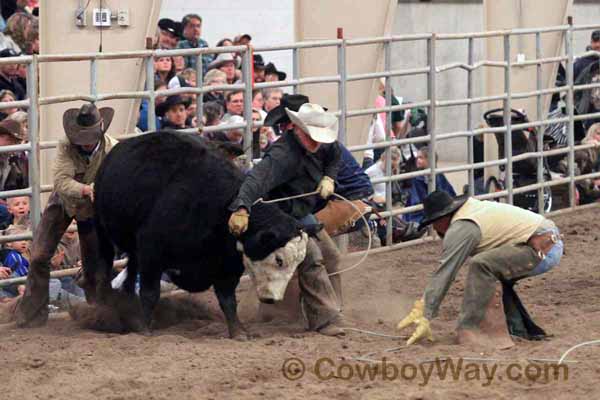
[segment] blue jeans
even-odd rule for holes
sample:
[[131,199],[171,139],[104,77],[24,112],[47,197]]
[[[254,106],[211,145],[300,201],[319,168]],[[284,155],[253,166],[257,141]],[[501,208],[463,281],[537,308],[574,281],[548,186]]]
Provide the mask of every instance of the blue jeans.
[[542,261],[532,270],[529,276],[533,276],[541,274],[549,271],[558,265],[560,261],[563,254],[564,248],[564,243],[560,238],[560,234],[558,228],[554,228],[547,231],[555,234],[559,239],[550,250],[546,255]]

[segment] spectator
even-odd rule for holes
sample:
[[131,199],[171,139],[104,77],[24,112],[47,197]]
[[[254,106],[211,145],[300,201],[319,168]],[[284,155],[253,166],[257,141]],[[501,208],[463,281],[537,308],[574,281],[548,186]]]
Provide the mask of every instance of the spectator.
[[26,38],[25,47],[26,48],[22,49],[24,53],[30,55],[35,54],[39,54],[39,21],[36,17],[32,22],[29,29],[26,33]]
[[[263,158],[262,156],[268,147],[275,139],[273,132],[271,128],[267,126],[262,126],[253,128],[253,159]],[[263,118],[261,112],[263,110],[253,108],[252,113],[252,117],[253,123],[259,123],[263,121]]]
[[[401,154],[398,147],[393,146],[389,148],[389,152],[384,152],[377,162],[376,162],[365,171],[368,176],[372,179],[377,178],[381,178],[386,176],[386,154],[391,154],[391,158],[392,174],[399,174],[399,167],[401,159]],[[383,182],[373,184],[374,192],[374,201],[378,203],[385,203],[386,199],[386,184]]]
[[[218,69],[212,69],[206,74],[204,82],[206,86],[212,86],[223,85],[227,84],[226,77],[225,73]],[[218,102],[225,109],[225,100],[224,95],[222,90],[217,90],[208,92],[203,95],[203,103]]]
[[268,113],[272,110],[280,105],[283,94],[283,90],[280,88],[268,88],[263,91],[264,110]]
[[16,225],[28,227],[30,226],[30,200],[28,196],[19,196],[15,197],[7,198],[7,209],[10,214],[12,218],[11,224]]
[[[16,97],[14,93],[10,90],[6,89],[2,90],[0,90],[0,103],[11,102],[12,102],[16,101]],[[11,107],[13,108],[6,108],[1,110],[0,113],[2,114],[3,118],[5,118],[19,111],[19,108],[15,107]]]
[[244,106],[244,92],[241,90],[237,90],[235,91],[231,91],[226,94],[226,113],[224,117],[226,119],[233,115],[241,116],[243,114]]
[[[141,102],[138,122],[137,126],[142,132],[149,131],[148,118],[148,111],[149,103],[147,99],[143,99]],[[154,84],[155,86],[155,91],[158,91],[167,89],[166,85],[160,80],[156,80]],[[155,107],[157,107],[164,102],[166,96],[157,96],[155,99]],[[161,129],[161,120],[156,114],[155,119],[155,125],[157,130]]]
[[[186,69],[185,64],[185,58],[182,56],[173,56],[172,58],[175,68],[175,73],[178,74],[182,73]],[[188,68],[188,70],[194,71],[194,76],[195,74],[195,70]]]
[[187,97],[182,95],[189,103],[186,109],[187,116],[186,119],[186,126],[195,128],[198,126],[197,115],[196,116],[197,110],[197,99],[195,95],[188,95]]
[[[220,131],[209,132],[204,136],[209,140],[224,143],[229,143],[237,145],[241,151],[241,146],[243,142],[245,129],[242,127],[240,128],[231,128]],[[235,115],[223,119],[219,125],[224,125],[239,124],[246,123],[242,116]]]
[[196,87],[196,71],[190,68],[186,68],[183,72],[173,77],[168,83],[168,89],[183,87]]
[[[17,278],[27,276],[29,269],[29,264],[30,240],[20,240],[18,241],[8,242],[4,245],[4,249],[0,253],[1,264],[0,269],[0,279],[4,279]],[[8,287],[0,290],[0,299],[13,298],[23,294],[25,288],[23,284],[16,287]],[[4,231],[4,235],[14,235],[26,233],[27,228],[13,225]]]
[[157,115],[162,117],[161,125],[162,129],[183,129],[191,127],[186,124],[187,117],[187,113],[186,109],[189,104],[189,101],[178,95],[168,96],[166,100],[157,107]]
[[[397,139],[404,138],[411,127],[410,122],[411,113],[409,109],[408,111],[396,111],[392,112],[392,132],[390,132],[390,136]],[[380,78],[379,83],[379,95],[376,99],[375,104],[375,108],[382,108],[386,106],[385,82],[385,78]],[[395,96],[392,89],[391,98],[391,105],[395,106],[403,104],[403,99]],[[383,112],[378,114],[385,133],[386,125],[387,112]],[[407,148],[402,147],[404,159],[408,159],[410,156],[407,152]],[[376,153],[375,162],[378,158]]]
[[3,32],[1,32],[0,35],[0,51],[1,51],[5,49],[10,49],[14,51],[16,53],[21,53],[21,49],[11,37]]
[[[377,114],[372,119],[372,121],[368,132],[367,145],[379,143],[385,141],[386,137],[385,132],[385,128],[381,120]],[[364,170],[372,166],[379,159],[385,148],[378,148],[376,149],[369,149],[364,151],[363,158],[363,162],[362,166]]]
[[251,44],[252,37],[249,34],[245,33],[239,35],[234,38],[233,43],[234,46],[246,46]]
[[[26,89],[18,81],[18,64],[2,64],[0,67],[0,90],[9,89],[17,100],[22,100],[26,98]],[[0,52],[0,58],[13,57],[19,56],[20,54],[11,49],[6,49],[1,51]]]
[[224,113],[224,108],[220,103],[215,101],[204,103],[203,108],[203,125],[208,127],[209,126],[214,126],[220,124]]
[[157,47],[160,49],[175,49],[181,37],[181,23],[172,20],[167,18],[163,18],[158,21],[158,34]]
[[[27,159],[11,153],[0,153],[0,191],[22,189],[28,186]],[[0,146],[15,145],[21,141],[18,135],[20,131],[20,127],[17,122],[10,120],[4,120],[0,122]]]
[[64,253],[64,257],[63,266],[67,268],[74,267],[80,262],[81,258],[81,254],[79,244],[79,238],[78,234],[76,230],[76,224],[72,223],[64,234],[61,240],[59,245],[62,249]]
[[234,57],[229,53],[220,53],[208,66],[209,71],[213,69],[218,69],[225,73],[226,77],[226,82],[229,84],[233,84],[236,80],[236,70]]
[[253,56],[254,70],[254,82],[256,83],[260,83],[265,81],[265,66],[264,61],[261,55],[259,54],[254,54]]
[[[418,205],[422,203],[424,198],[428,195],[428,184],[430,177],[429,175],[415,177],[409,180],[408,199],[407,197],[406,207]],[[418,170],[428,169],[430,165],[430,156],[428,146],[424,146],[418,150],[416,161],[416,166]],[[450,196],[455,197],[456,193],[444,174],[436,174],[436,190],[447,192]],[[406,221],[420,223],[424,215],[423,211],[410,213],[405,215]],[[435,162],[435,156],[433,162]]]
[[[589,55],[577,59],[573,66],[573,74],[574,80],[577,80],[582,71],[583,71],[590,65],[595,62],[597,63],[599,59],[597,55]],[[600,51],[600,30],[594,30],[591,35],[589,49],[595,51]]]
[[17,12],[10,17],[7,21],[7,26],[4,33],[10,36],[22,51],[27,51],[27,49],[31,47],[30,38],[31,38],[30,33],[32,25],[37,18],[30,14],[22,12]]
[[268,63],[265,67],[265,80],[266,82],[275,81],[284,81],[288,75],[284,72],[280,71],[278,71],[273,63]]
[[231,39],[227,38],[224,38],[220,40],[219,41],[216,45],[216,47],[222,47],[229,46],[233,46],[233,42]]
[[[207,42],[201,38],[202,26],[202,18],[196,14],[186,14],[182,20],[183,34],[184,40],[179,41],[176,47],[182,49],[201,48],[209,47]],[[213,59],[213,56],[209,54],[203,54],[202,57],[203,75],[206,74],[208,66]],[[197,56],[185,56],[185,64],[187,68],[196,69]]]
[[29,142],[28,131],[28,114],[25,112],[20,110],[10,114],[7,118],[8,120],[12,120],[20,124],[21,129],[20,131],[20,135],[16,135],[21,138],[21,143],[25,143]]
[[175,76],[175,68],[171,57],[157,57],[154,61],[155,76],[155,80],[159,80],[167,85],[171,79]]
[[252,93],[252,108],[256,110],[260,113],[261,119],[261,120],[265,118],[267,114],[263,109],[264,105],[264,101],[262,93],[262,91],[258,89],[254,89]]

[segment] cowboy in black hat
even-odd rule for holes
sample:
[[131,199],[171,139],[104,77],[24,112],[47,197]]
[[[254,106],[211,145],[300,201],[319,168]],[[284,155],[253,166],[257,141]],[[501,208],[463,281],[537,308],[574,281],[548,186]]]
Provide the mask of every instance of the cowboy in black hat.
[[182,31],[182,27],[181,23],[168,18],[163,18],[158,21],[158,40],[157,47],[160,49],[174,49],[181,38]]
[[178,95],[168,96],[166,100],[156,107],[156,112],[157,116],[161,117],[161,127],[165,129],[184,129],[190,127],[186,125],[187,115],[187,108],[190,104],[190,100]]
[[[509,285],[510,291],[516,280],[547,272],[558,264],[563,253],[563,244],[557,227],[552,221],[530,211],[510,205],[491,201],[482,201],[464,196],[453,198],[444,191],[435,191],[424,199],[424,218],[420,226],[431,225],[443,239],[443,248],[441,263],[425,290],[423,298],[417,301],[409,315],[398,324],[398,329],[403,329],[412,324],[416,324],[416,330],[406,344],[411,344],[424,338],[433,339],[429,322],[436,316],[441,303],[463,263],[470,257],[468,276],[465,284],[464,299],[458,325],[458,340],[463,343],[483,343],[497,340],[493,345],[497,347],[508,347],[513,344],[503,324],[503,332],[490,332],[498,336],[489,337],[489,313],[493,311],[494,294],[498,292],[498,281]],[[510,334],[526,337],[526,332],[517,332],[512,324]],[[505,318],[502,314],[499,322],[504,323]],[[528,317],[525,312],[523,321]],[[492,322],[498,324],[498,320]]]
[[265,64],[262,55],[258,54],[254,54],[253,56],[254,74],[254,83],[260,83],[265,81]]
[[[98,242],[94,225],[94,212],[92,203],[94,198],[93,182],[102,161],[117,142],[106,134],[114,115],[114,109],[106,107],[98,109],[95,105],[86,103],[80,108],[68,109],[63,115],[63,126],[68,140],[60,141],[54,165],[54,188],[33,239],[30,264],[25,293],[17,306],[16,313],[17,325],[23,327],[41,326],[46,323],[48,316],[48,286],[50,270],[49,261],[54,254],[61,238],[74,218],[77,223],[83,267],[83,285],[88,301],[94,301],[97,277],[90,275],[85,266],[97,259]],[[102,282],[108,284],[108,277]]]
[[269,82],[270,81],[283,81],[286,79],[287,75],[285,72],[277,70],[276,66],[271,62],[265,66],[265,81]]

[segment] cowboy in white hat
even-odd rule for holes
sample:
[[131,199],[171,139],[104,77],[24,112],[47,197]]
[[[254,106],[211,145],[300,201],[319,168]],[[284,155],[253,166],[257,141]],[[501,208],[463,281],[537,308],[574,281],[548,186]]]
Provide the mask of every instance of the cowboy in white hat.
[[[73,108],[66,111],[63,116],[63,126],[68,140],[62,140],[59,144],[53,170],[54,174],[54,188],[33,239],[30,264],[25,293],[17,306],[16,315],[17,325],[23,327],[33,327],[45,324],[48,317],[48,286],[50,269],[49,262],[55,252],[61,238],[74,218],[77,223],[82,261],[84,266],[96,255],[98,244],[93,220],[93,182],[101,163],[117,141],[106,134],[114,115],[114,109],[106,107],[98,109],[95,105],[86,103],[79,109]],[[84,268],[84,280],[91,288],[84,288],[89,301],[94,299],[95,277],[89,276]]]
[[[261,161],[250,171],[240,189],[237,197],[231,204],[229,208],[232,212],[229,222],[229,229],[236,236],[244,234],[247,228],[252,206],[259,198],[275,199],[318,191],[319,195],[297,198],[277,203],[283,211],[293,216],[308,228],[318,223],[312,214],[319,196],[326,199],[334,193],[334,181],[339,167],[340,151],[336,141],[338,132],[338,120],[336,116],[327,112],[320,105],[306,103],[296,112],[286,108],[286,112],[293,124],[293,131],[288,131],[268,149]],[[323,257],[319,248],[311,239],[305,260],[298,268],[298,276],[302,302],[310,329],[326,335],[336,336],[344,334],[339,302],[323,262]],[[324,143],[331,143],[331,152],[326,156],[317,158],[316,152]]]

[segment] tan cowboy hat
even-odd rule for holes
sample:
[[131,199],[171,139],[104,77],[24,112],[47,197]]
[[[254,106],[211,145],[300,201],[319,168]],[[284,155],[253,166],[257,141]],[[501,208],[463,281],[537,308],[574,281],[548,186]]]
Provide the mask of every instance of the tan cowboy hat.
[[107,131],[114,116],[114,109],[109,107],[104,107],[99,109],[92,103],[87,103],[78,108],[68,109],[63,115],[63,126],[67,137],[72,144],[77,145],[89,145],[97,143],[101,138],[103,134]]
[[10,119],[6,118],[0,122],[0,134],[4,134],[9,136],[13,138],[17,142],[23,140],[22,132],[20,123]]
[[300,106],[298,113],[286,108],[285,110],[291,121],[294,124],[304,131],[315,141],[321,143],[332,143],[337,139],[338,133],[338,119],[334,114],[326,112],[320,105],[310,103],[306,103]]

